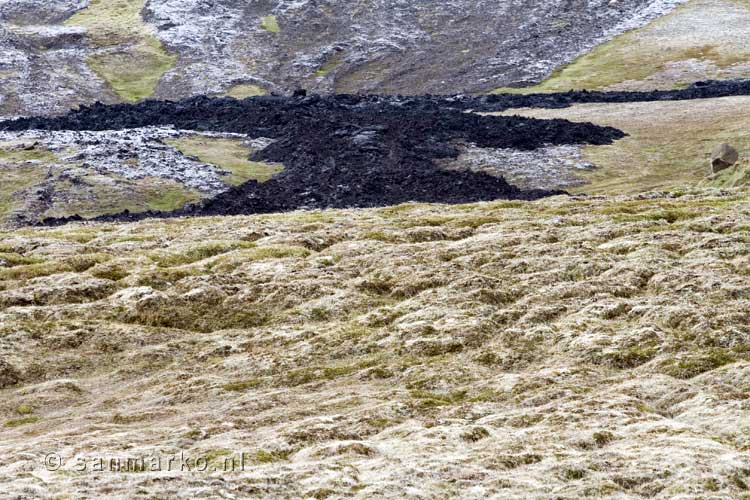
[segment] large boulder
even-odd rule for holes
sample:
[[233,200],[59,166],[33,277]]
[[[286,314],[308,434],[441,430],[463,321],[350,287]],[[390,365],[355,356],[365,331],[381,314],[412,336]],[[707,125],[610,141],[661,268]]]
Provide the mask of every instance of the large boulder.
[[722,143],[715,148],[711,155],[711,165],[713,173],[717,173],[734,165],[739,159],[739,154],[732,146],[726,143]]
[[0,390],[17,384],[20,380],[21,376],[18,370],[9,363],[2,359],[0,359]]

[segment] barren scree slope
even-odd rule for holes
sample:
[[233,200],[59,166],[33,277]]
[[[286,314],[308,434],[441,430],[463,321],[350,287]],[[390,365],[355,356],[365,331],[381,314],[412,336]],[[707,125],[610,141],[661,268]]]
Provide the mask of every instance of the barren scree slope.
[[60,113],[84,103],[134,101],[150,96],[165,99],[224,94],[242,97],[303,87],[320,92],[402,94],[481,92],[503,86],[533,83],[597,45],[627,30],[642,26],[680,4],[682,0],[590,0],[578,1],[492,0],[408,1],[386,0],[263,0],[250,2],[239,0],[0,0],[0,111],[0,116]]

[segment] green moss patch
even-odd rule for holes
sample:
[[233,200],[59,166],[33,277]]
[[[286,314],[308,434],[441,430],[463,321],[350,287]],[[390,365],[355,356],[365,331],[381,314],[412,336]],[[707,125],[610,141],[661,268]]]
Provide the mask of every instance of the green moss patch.
[[136,47],[108,52],[99,53],[90,57],[87,61],[92,70],[103,79],[108,82],[117,95],[127,102],[135,102],[153,95],[163,74],[174,66],[177,58],[166,53],[155,39],[151,39]]
[[183,207],[188,204],[198,201],[201,197],[197,192],[189,190],[179,185],[175,184],[160,188],[155,186],[145,191],[146,195],[145,203],[148,209],[159,211],[171,211]]
[[150,257],[161,267],[171,267],[189,264],[231,251],[242,247],[253,246],[253,243],[241,242],[217,242],[198,245],[179,251],[175,251],[164,253],[152,254]]
[[233,185],[238,185],[251,180],[255,180],[259,182],[264,182],[283,170],[283,166],[279,164],[251,161],[249,157],[252,151],[238,139],[215,138],[198,136],[192,136],[166,141],[186,155],[197,157],[200,161],[211,164],[229,171],[228,182]]
[[263,87],[257,85],[251,84],[239,84],[233,86],[227,91],[225,95],[229,97],[233,97],[237,99],[242,99],[250,97],[261,96],[269,94]]
[[18,266],[7,269],[0,269],[0,280],[26,280],[49,275],[72,271],[72,267],[62,262],[59,261],[55,262],[46,262],[34,264]]
[[6,253],[0,252],[0,268],[5,267],[13,267],[23,265],[27,265],[36,264],[42,262],[42,260],[38,258],[32,257],[28,257],[21,255],[17,253]]
[[99,48],[87,61],[92,70],[109,83],[117,95],[125,101],[134,102],[152,96],[163,74],[174,66],[177,60],[177,56],[169,54],[142,19],[141,14],[146,0],[92,0],[89,7],[78,12],[67,21],[66,25],[86,27],[89,40],[94,46]]
[[733,352],[723,349],[716,348],[687,353],[682,353],[661,363],[659,367],[661,372],[676,378],[684,379],[688,379],[736,361],[737,359]]
[[301,368],[290,370],[284,374],[281,385],[292,387],[323,380],[332,380],[351,375],[359,371],[376,366],[381,359],[377,356],[367,356],[357,362],[315,367]]
[[291,454],[291,450],[274,450],[270,451],[262,450],[257,450],[253,456],[254,462],[261,464],[273,463],[283,461],[287,461]]
[[0,163],[22,164],[29,161],[37,161],[45,163],[53,163],[57,158],[52,152],[45,148],[37,145],[31,145],[11,143],[0,143]]
[[16,413],[20,415],[28,415],[33,414],[34,410],[32,406],[26,404],[22,404],[16,407]]
[[270,16],[265,16],[261,18],[261,28],[267,31],[274,33],[278,33],[281,31],[276,16],[272,15],[268,15]]
[[224,391],[237,392],[243,392],[255,388],[259,387],[262,383],[262,379],[250,379],[248,380],[242,380],[225,384],[221,387]]
[[343,52],[338,52],[331,57],[321,66],[317,69],[315,73],[317,77],[325,77],[334,70],[341,65],[343,57]]
[[11,428],[31,424],[38,422],[41,419],[37,417],[26,417],[26,418],[11,420],[4,423],[4,427]]

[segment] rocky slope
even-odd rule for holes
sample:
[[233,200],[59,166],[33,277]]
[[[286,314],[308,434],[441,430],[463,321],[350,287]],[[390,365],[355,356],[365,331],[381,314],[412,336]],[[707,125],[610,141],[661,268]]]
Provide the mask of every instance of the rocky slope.
[[[3,173],[0,188],[0,224],[22,225],[35,223],[46,217],[65,217],[76,213],[85,217],[125,211],[140,212],[147,210],[175,210],[189,203],[212,197],[250,179],[264,181],[284,168],[276,164],[263,162],[252,162],[247,159],[252,152],[264,149],[271,141],[261,137],[251,139],[243,135],[178,130],[173,127],[145,127],[136,129],[95,131],[48,131],[0,132],[0,167]],[[200,144],[199,157],[193,149],[183,147],[192,143]],[[205,151],[217,151],[222,154],[200,158]]]
[[[619,498],[741,499],[750,497],[750,326],[748,296],[750,195],[744,191],[707,191],[646,194],[627,198],[555,198],[534,202],[495,202],[451,207],[413,204],[381,209],[292,213],[268,216],[178,219],[127,224],[94,224],[3,232],[0,259],[0,486],[6,498],[525,498]],[[127,459],[145,459],[146,471],[128,471]],[[245,469],[240,471],[239,453],[245,453]]]
[[314,1],[263,0],[258,2],[185,0],[1,0],[0,11],[0,116],[58,113],[83,103],[128,101],[150,96],[173,99],[202,94],[244,95],[287,90],[301,86],[322,92],[431,93],[481,92],[502,86],[535,83],[549,74],[552,70],[626,30],[640,27],[682,3],[678,0],[587,0],[578,2],[556,1],[448,1],[407,2],[390,0]]

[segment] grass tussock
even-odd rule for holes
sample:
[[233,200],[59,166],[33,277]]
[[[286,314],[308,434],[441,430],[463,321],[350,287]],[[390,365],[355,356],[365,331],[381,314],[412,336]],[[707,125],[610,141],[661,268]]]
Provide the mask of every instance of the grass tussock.
[[712,348],[704,351],[683,353],[674,356],[660,363],[660,371],[665,374],[680,379],[689,379],[701,374],[734,362],[737,360],[736,354],[728,350],[719,348]]
[[248,243],[246,248],[220,258],[208,265],[215,272],[231,272],[235,270],[240,266],[247,263],[271,259],[296,258],[305,258],[311,254],[310,250],[302,247],[294,246],[285,246],[281,245],[254,247]]
[[80,256],[74,256],[59,260],[36,262],[30,264],[20,265],[4,269],[0,268],[0,280],[25,280],[67,272],[83,272],[104,261],[107,257],[103,255],[82,255]]
[[228,300],[213,301],[196,301],[180,297],[171,297],[167,299],[151,301],[140,305],[137,309],[128,311],[118,310],[113,310],[113,319],[126,323],[137,324],[150,327],[169,328],[205,333],[229,329],[246,329],[255,328],[268,324],[271,319],[269,312],[258,308],[250,304],[234,303]]
[[10,428],[18,427],[35,423],[39,422],[41,419],[37,417],[25,417],[25,418],[6,421],[3,427]]
[[156,262],[159,267],[175,267],[190,264],[222,254],[241,248],[253,247],[255,245],[250,242],[214,242],[189,247],[182,250],[161,253],[157,253],[150,255],[151,259]]

